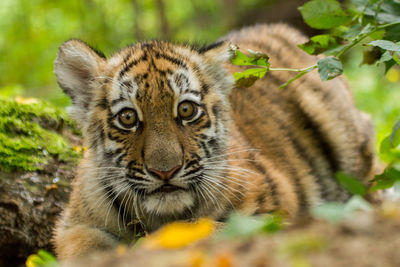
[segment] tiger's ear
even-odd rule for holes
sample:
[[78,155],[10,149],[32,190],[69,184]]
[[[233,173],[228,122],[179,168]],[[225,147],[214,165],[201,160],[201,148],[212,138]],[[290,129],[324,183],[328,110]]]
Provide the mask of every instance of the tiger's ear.
[[199,52],[204,55],[207,66],[207,71],[209,76],[214,78],[215,83],[214,86],[225,95],[229,95],[234,85],[234,81],[233,76],[229,74],[226,65],[234,55],[237,48],[235,45],[228,41],[219,41],[203,49]]
[[201,50],[201,53],[206,57],[207,61],[217,63],[223,63],[227,62],[234,56],[235,50],[237,47],[235,45],[228,41],[218,41],[206,47]]
[[86,118],[82,117],[87,113],[87,110],[92,99],[93,89],[92,82],[100,75],[101,67],[105,61],[105,57],[101,54],[97,52],[80,40],[69,40],[60,47],[54,64],[54,70],[58,83],[65,93],[71,98],[73,105],[69,110],[72,116],[78,121]]

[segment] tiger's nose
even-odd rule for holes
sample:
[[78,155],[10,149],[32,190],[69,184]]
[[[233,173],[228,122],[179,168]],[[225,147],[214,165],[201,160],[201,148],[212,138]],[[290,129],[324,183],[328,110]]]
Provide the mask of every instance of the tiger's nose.
[[179,165],[175,167],[168,171],[161,171],[151,168],[148,169],[150,173],[154,175],[162,180],[167,181],[173,177],[173,175],[181,169],[182,165]]

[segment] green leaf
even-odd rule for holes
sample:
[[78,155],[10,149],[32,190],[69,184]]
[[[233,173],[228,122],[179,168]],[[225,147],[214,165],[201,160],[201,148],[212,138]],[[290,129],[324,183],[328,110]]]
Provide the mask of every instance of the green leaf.
[[351,194],[364,196],[367,192],[366,188],[365,187],[360,181],[353,177],[347,174],[341,172],[337,172],[335,176],[341,186],[350,192]]
[[339,54],[337,53],[341,53],[342,50],[347,49],[347,47],[351,46],[351,43],[347,43],[349,44],[340,45],[334,48],[330,49],[324,52],[326,53],[323,53],[329,56],[333,56]]
[[56,259],[55,256],[48,252],[42,249],[39,249],[37,255],[40,257],[47,263],[54,261],[55,263]]
[[307,42],[302,44],[299,44],[298,47],[307,53],[311,55],[315,55],[323,52],[324,51],[319,52],[321,51],[317,50],[317,44],[316,44],[310,40],[310,41]]
[[400,65],[400,61],[398,53],[400,53],[398,52],[396,53],[394,53],[393,56],[393,60],[399,65]]
[[379,30],[373,31],[370,35],[369,33],[369,37],[375,40],[379,40],[383,39],[383,38],[385,34],[385,29],[381,29]]
[[332,202],[324,203],[315,207],[311,208],[311,213],[313,217],[327,220],[331,223],[337,223],[353,215],[355,211],[360,210],[366,211],[370,211],[371,209],[370,205],[360,196],[356,195],[351,198],[347,203],[340,203]]
[[320,45],[321,47],[326,48],[330,46],[332,44],[337,44],[336,39],[333,37],[327,34],[323,34],[321,35],[317,35],[310,38],[313,42]]
[[269,61],[269,56],[262,52],[257,52],[249,49],[250,57],[249,57],[242,52],[238,50],[235,51],[235,56],[231,59],[231,63],[235,65],[242,66],[256,66],[269,67],[270,63],[269,65],[268,59]]
[[393,187],[395,180],[389,178],[385,176],[377,176],[375,177],[376,181],[376,184],[370,188],[370,192],[375,192],[379,190],[382,190],[387,189]]
[[375,30],[375,26],[368,23],[368,24],[364,26],[360,24],[356,24],[352,26],[346,31],[343,33],[341,37],[345,39],[351,40],[363,35],[369,34],[373,31]]
[[249,87],[254,84],[257,80],[263,77],[264,77],[268,70],[265,68],[252,68],[246,70],[242,72],[235,72],[233,75],[236,81],[236,86],[241,87]]
[[248,216],[237,213],[233,213],[230,217],[226,225],[223,230],[220,234],[221,237],[226,238],[233,238],[246,236],[250,236],[260,231],[265,225],[265,224],[262,218],[253,216]]
[[340,36],[346,39],[351,39],[355,37],[360,34],[360,33],[363,28],[364,27],[360,24],[355,24],[346,31]]
[[231,63],[235,65],[242,66],[246,66],[251,65],[249,57],[242,52],[238,50],[235,51],[235,56],[231,58]]
[[393,41],[400,41],[400,24],[399,24],[386,28],[386,32],[383,38],[383,39]]
[[396,181],[400,181],[400,171],[392,167],[390,167],[385,169],[383,173],[379,175],[376,175],[373,180],[373,181],[377,183],[372,187],[370,188],[370,192],[374,192],[380,190],[387,189],[393,187]]
[[379,150],[380,154],[385,155],[390,154],[392,147],[390,139],[390,136],[385,137],[383,140],[382,140],[380,144],[380,148]]
[[[368,17],[375,20],[379,23],[389,23],[394,22],[400,20],[400,5],[398,0],[371,1],[372,0],[351,0],[356,5],[357,9],[360,13],[362,12],[364,16],[370,16]],[[376,17],[375,19],[375,15],[377,15]]]
[[233,213],[230,217],[224,229],[220,232],[219,237],[224,238],[233,238],[251,236],[258,233],[274,233],[278,231],[282,228],[282,217],[278,214],[266,214],[262,216],[250,216],[238,213]]
[[[391,142],[391,138],[389,135],[382,140],[380,144],[380,148],[379,155],[381,160],[389,163],[393,161],[400,161],[400,149],[392,145],[394,144]],[[396,137],[396,136],[392,138],[396,138],[396,141],[398,137]],[[397,135],[397,134],[398,133],[394,134]]]
[[318,35],[311,37],[309,41],[303,44],[298,45],[299,49],[300,48],[309,54],[312,55],[320,54],[329,49],[332,49],[338,46],[338,42],[337,41],[333,36],[326,34],[321,34],[323,35]]
[[267,214],[265,218],[264,216],[264,226],[262,227],[262,231],[268,233],[274,233],[282,229],[282,224],[283,224],[281,216],[273,214]]
[[400,52],[400,45],[395,43],[391,41],[385,40],[377,40],[370,42],[369,45],[376,46],[386,50]]
[[303,6],[299,8],[302,16],[305,22],[310,26],[317,29],[328,29],[339,26],[348,22],[350,18],[342,9],[339,2],[335,0],[313,0],[304,4]]
[[362,197],[358,195],[354,195],[345,205],[345,209],[351,212],[358,211],[367,211],[367,212],[372,210],[371,205]]
[[380,64],[388,61],[392,59],[392,55],[391,55],[390,51],[386,51],[386,52],[382,54],[380,58],[377,62],[377,64]]
[[395,125],[393,128],[393,129],[389,138],[390,142],[392,148],[395,148],[400,145],[400,119]]
[[332,223],[336,223],[341,221],[345,218],[352,214],[350,213],[344,209],[344,204],[340,203],[335,203],[331,202],[333,203],[325,203],[312,208],[311,213],[314,218],[324,219]]
[[389,162],[393,160],[392,149],[392,145],[390,141],[390,136],[388,136],[384,138],[379,146],[379,155],[382,160],[386,162]]
[[318,71],[322,81],[324,81],[332,79],[342,74],[343,73],[343,69],[342,64],[340,60],[334,57],[328,57],[318,61],[317,66],[318,64]]
[[250,63],[253,63],[253,65],[268,67],[270,66],[269,60],[269,56],[262,52],[258,51],[254,51],[250,49],[248,49],[248,50],[250,54]]
[[369,24],[368,24],[360,31],[360,35],[370,34],[375,28],[373,25]]
[[[384,0],[382,4],[380,5],[380,9],[377,15],[377,19],[379,23],[388,23],[398,21],[400,21],[400,5],[398,0]],[[375,9],[373,9],[372,12],[369,9],[366,13],[372,15],[370,16],[375,16]],[[379,4],[378,2],[376,5]]]
[[50,253],[44,250],[40,249],[39,250],[37,254],[33,254],[28,257],[26,261],[26,266],[31,267],[54,267],[59,266],[59,265],[55,257]]
[[394,66],[395,64],[396,66],[396,61],[392,59],[388,61],[386,61],[384,62],[385,66],[385,70],[384,74],[386,74],[390,68]]

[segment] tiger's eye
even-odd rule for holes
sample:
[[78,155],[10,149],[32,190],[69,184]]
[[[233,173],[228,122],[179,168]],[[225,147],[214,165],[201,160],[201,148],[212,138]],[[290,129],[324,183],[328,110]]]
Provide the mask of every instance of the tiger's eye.
[[124,109],[118,113],[118,119],[122,126],[123,126],[126,128],[131,128],[135,126],[137,122],[136,112],[132,109]]
[[180,103],[178,107],[178,112],[179,116],[183,119],[189,119],[193,118],[196,114],[197,110],[197,105],[194,103],[189,101],[185,101],[181,103]]

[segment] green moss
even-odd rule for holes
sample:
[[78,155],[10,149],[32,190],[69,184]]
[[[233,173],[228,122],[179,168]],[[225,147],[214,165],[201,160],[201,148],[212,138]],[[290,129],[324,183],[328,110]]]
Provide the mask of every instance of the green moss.
[[76,131],[71,120],[68,119],[66,113],[62,110],[44,102],[36,101],[18,101],[11,99],[0,97],[0,169],[6,171],[12,171],[16,170],[27,171],[42,170],[44,166],[54,159],[65,162],[75,162],[80,155],[79,153],[74,151],[67,141],[62,135],[61,132],[65,127],[69,127],[72,131]]

